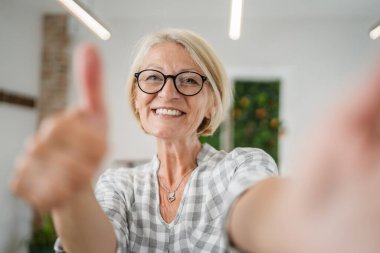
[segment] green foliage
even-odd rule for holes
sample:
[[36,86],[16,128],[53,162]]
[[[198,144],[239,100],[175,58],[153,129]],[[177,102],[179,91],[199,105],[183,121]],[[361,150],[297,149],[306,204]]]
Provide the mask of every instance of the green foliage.
[[[233,130],[233,143],[234,147],[254,147],[263,149],[267,152],[278,162],[278,136],[281,131],[281,122],[279,118],[279,105],[280,81],[265,81],[261,82],[253,81],[236,81],[235,86],[234,104],[231,113],[231,120],[233,120],[234,129]],[[202,143],[206,142],[220,150],[220,127],[213,136],[201,137],[200,139]]]
[[263,149],[267,152],[278,162],[278,136],[281,123],[279,119],[279,103],[280,81],[265,82],[245,81],[237,81],[235,84],[235,99],[232,113],[232,117],[234,121],[234,147],[255,147]]
[[219,127],[212,136],[200,136],[200,141],[203,145],[203,143],[207,143],[214,147],[215,149],[219,150],[220,148],[220,127]]
[[50,215],[41,215],[35,219],[34,224],[32,241],[30,243],[29,247],[29,251],[32,253],[53,253],[54,251],[53,249],[54,243],[57,237],[54,228],[52,220]]

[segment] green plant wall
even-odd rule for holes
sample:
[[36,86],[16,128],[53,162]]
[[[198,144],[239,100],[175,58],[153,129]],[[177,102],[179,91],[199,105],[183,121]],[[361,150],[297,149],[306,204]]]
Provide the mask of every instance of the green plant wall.
[[[280,80],[268,81],[253,81],[237,80],[234,86],[234,101],[231,112],[230,118],[233,122],[233,147],[254,147],[263,149],[268,153],[278,162],[278,137],[281,130],[281,120],[279,119],[280,93]],[[199,138],[203,144],[205,141],[220,150],[220,129],[212,136]]]
[[278,162],[278,137],[281,124],[279,117],[279,105],[280,81],[238,81],[235,83],[234,104],[232,114],[232,118],[234,123],[233,138],[234,147],[254,147],[263,149],[273,157]]
[[33,226],[33,236],[29,246],[29,253],[54,253],[54,243],[57,237],[53,224],[51,216],[48,214],[36,214]]

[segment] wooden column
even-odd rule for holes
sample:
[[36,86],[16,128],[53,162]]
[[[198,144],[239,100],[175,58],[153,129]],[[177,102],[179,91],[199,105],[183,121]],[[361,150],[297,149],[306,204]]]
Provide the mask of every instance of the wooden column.
[[67,101],[69,62],[69,45],[68,22],[68,17],[65,15],[45,15],[43,19],[43,40],[41,64],[41,75],[39,101],[38,105],[39,115],[38,123],[47,116],[53,113],[61,110],[66,106]]

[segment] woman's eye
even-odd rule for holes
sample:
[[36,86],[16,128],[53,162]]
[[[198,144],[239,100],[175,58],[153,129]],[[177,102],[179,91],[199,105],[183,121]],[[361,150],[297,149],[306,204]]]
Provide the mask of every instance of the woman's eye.
[[152,75],[148,76],[144,79],[147,81],[161,81],[162,79],[160,76],[156,75]]
[[196,84],[197,82],[193,79],[189,78],[184,80],[186,81],[184,82],[191,84]]
[[185,85],[198,85],[199,83],[196,79],[192,78],[183,78],[182,80],[181,78],[181,83]]

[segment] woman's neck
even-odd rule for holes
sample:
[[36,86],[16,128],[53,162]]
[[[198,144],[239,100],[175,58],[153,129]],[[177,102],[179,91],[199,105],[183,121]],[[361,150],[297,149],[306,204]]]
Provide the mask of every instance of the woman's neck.
[[188,139],[174,140],[158,140],[157,145],[158,154],[158,158],[160,162],[160,167],[158,171],[158,176],[163,179],[167,182],[169,187],[174,185],[180,181],[189,171],[195,169],[197,166],[197,156],[200,151],[202,146],[197,136]]

